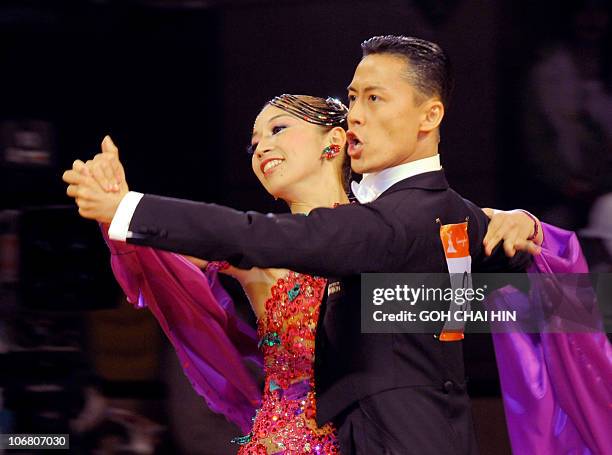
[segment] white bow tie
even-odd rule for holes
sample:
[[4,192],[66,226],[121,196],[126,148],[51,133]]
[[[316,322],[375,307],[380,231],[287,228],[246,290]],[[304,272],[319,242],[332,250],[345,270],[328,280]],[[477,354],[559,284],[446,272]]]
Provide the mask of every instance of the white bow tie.
[[363,204],[371,202],[375,200],[378,196],[377,192],[373,189],[366,182],[362,183],[359,183],[355,181],[351,181],[351,187],[352,191],[359,203]]

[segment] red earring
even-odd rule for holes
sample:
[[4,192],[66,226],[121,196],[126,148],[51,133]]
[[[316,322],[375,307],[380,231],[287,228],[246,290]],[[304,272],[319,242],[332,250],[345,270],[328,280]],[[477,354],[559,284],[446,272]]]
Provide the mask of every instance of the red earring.
[[325,159],[330,160],[332,159],[340,153],[340,146],[336,144],[330,144],[330,145],[324,148],[321,155],[321,159]]

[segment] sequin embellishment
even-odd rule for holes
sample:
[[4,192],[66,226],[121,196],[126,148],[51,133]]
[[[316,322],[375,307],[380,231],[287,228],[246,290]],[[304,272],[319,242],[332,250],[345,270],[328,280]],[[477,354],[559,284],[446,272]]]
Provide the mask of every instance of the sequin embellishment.
[[258,323],[258,334],[260,338],[260,346],[264,353],[264,367],[266,375],[262,404],[255,417],[251,434],[243,437],[244,441],[238,451],[238,455],[300,455],[304,454],[333,455],[340,454],[334,426],[330,423],[318,428],[315,420],[316,410],[314,387],[314,343],[320,304],[324,294],[326,279],[290,272],[286,276],[278,280],[271,290],[271,297],[265,302],[266,314]]
[[297,283],[294,287],[287,292],[289,301],[291,302],[292,301],[296,298],[299,293],[300,289],[300,285],[298,284]]
[[259,349],[260,348],[264,345],[272,347],[281,343],[281,340],[277,332],[270,332],[272,333],[267,333],[262,337],[261,338],[258,344]]
[[252,437],[252,433],[249,434],[244,436],[238,437],[231,439],[231,442],[234,443],[241,445],[242,445],[246,444],[251,441]]

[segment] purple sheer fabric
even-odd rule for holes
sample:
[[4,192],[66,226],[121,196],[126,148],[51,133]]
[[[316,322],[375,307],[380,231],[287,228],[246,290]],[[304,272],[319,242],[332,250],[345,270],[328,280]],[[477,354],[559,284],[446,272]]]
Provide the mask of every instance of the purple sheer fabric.
[[254,375],[247,367],[246,361],[250,361],[261,370],[262,364],[261,354],[257,347],[257,338],[255,330],[238,318],[232,300],[219,283],[216,272],[204,273],[180,255],[110,240],[107,234],[107,229],[103,227],[102,232],[111,252],[111,265],[116,278],[130,302],[138,307],[148,307],[157,319],[176,351],[185,372],[197,393],[204,397],[211,410],[224,415],[245,433],[250,431],[255,410],[260,406],[261,392]]
[[[508,428],[513,451],[517,454],[599,454],[612,453],[612,349],[605,333],[498,333],[493,335]],[[588,269],[575,234],[543,223],[544,239],[542,254],[536,257],[531,272],[548,273],[587,273]],[[502,296],[508,306],[525,303],[510,292]]]

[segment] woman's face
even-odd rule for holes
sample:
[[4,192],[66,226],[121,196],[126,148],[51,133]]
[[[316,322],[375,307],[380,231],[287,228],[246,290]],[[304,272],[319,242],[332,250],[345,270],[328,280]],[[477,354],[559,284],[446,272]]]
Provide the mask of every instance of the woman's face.
[[256,119],[253,130],[251,145],[254,152],[252,156],[252,167],[255,174],[268,192],[276,197],[291,200],[301,197],[299,192],[306,189],[311,185],[316,185],[317,180],[323,177],[322,169],[325,164],[320,158],[323,150],[327,145],[324,130],[320,127],[300,119],[275,106],[267,105],[260,113]]

